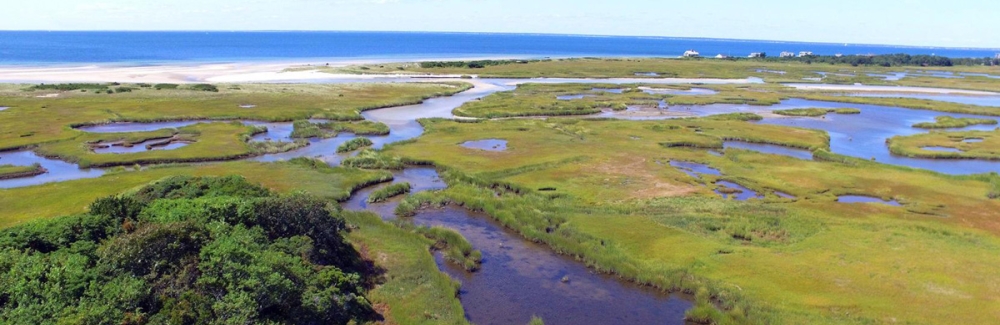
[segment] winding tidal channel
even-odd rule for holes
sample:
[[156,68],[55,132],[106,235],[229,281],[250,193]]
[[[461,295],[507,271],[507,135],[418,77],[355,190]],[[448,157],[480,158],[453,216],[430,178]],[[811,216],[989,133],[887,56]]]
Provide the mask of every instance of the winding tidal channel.
[[[671,295],[594,272],[575,260],[555,253],[546,247],[525,240],[486,216],[457,207],[447,207],[442,209],[422,210],[411,220],[418,225],[441,226],[457,230],[484,254],[482,269],[471,274],[437,256],[439,268],[462,283],[460,298],[469,320],[478,324],[526,324],[532,315],[540,316],[549,324],[684,324],[683,313],[692,306],[690,297]],[[594,116],[630,119],[661,119],[741,112],[759,113],[766,118],[759,123],[818,129],[828,132],[831,137],[831,150],[835,153],[950,174],[968,174],[1000,171],[1000,162],[975,160],[937,160],[900,157],[890,154],[885,142],[889,137],[927,132],[912,127],[913,123],[934,121],[936,116],[974,117],[998,120],[997,117],[953,114],[903,108],[790,99],[773,106],[727,105],[675,106],[660,105],[652,114],[637,114],[632,110],[602,113]],[[453,96],[429,99],[420,104],[373,110],[362,113],[364,119],[387,124],[391,130],[388,136],[369,136],[377,149],[386,144],[418,137],[424,132],[417,119],[434,117],[453,118],[452,111],[463,104],[496,92],[513,90],[518,83],[537,83],[674,84],[695,82],[690,80],[662,79],[476,79],[474,88]],[[0,188],[12,188],[101,176],[105,171],[98,169],[82,169],[71,163],[40,157],[29,150],[0,153],[0,164],[27,165],[38,163],[49,172],[38,176],[0,181]],[[310,145],[294,151],[249,158],[258,161],[277,161],[300,157],[318,158],[332,165],[337,165],[351,153],[337,154],[337,147],[356,136],[350,133],[327,139],[310,139]],[[414,191],[439,190],[447,187],[433,168],[413,167],[396,173],[394,182],[410,182]],[[388,184],[381,184],[360,190],[343,204],[344,209],[373,211],[386,219],[395,219],[393,212],[400,199],[366,205],[365,200],[372,191]],[[175,128],[208,121],[184,121],[155,123],[119,123],[82,128],[84,132],[131,132]],[[771,114],[773,110],[804,107],[853,107],[861,110],[861,114],[847,115],[830,114],[823,118],[809,117],[788,117]],[[267,126],[268,132],[254,136],[253,141],[291,141],[292,123],[241,121],[246,124]],[[727,143],[727,146],[810,159],[811,153],[780,147]],[[401,78],[381,80],[386,82],[451,81],[456,79],[417,79]],[[360,81],[356,79],[307,80],[311,83],[342,83]],[[703,83],[746,83],[758,80],[698,80]],[[961,130],[993,130],[992,126],[972,126]],[[693,92],[685,95],[695,96],[705,93]]]

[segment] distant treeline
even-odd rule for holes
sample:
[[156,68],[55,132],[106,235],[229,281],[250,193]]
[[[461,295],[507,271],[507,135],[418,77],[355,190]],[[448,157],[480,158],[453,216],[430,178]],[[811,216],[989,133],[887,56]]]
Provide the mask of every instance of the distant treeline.
[[765,52],[761,58],[732,58],[734,59],[761,60],[771,62],[786,62],[791,61],[795,62],[812,63],[845,64],[855,66],[881,66],[885,67],[896,66],[924,66],[943,67],[961,65],[967,66],[982,65],[1000,65],[1000,59],[987,57],[985,58],[950,58],[941,56],[925,55],[894,54],[878,55],[858,55],[826,56],[812,55],[800,57],[768,57]]
[[435,61],[421,62],[420,64],[421,68],[470,68],[474,69],[479,68],[483,68],[489,66],[495,66],[515,64],[525,64],[535,62],[548,61],[550,60],[478,60],[474,61]]

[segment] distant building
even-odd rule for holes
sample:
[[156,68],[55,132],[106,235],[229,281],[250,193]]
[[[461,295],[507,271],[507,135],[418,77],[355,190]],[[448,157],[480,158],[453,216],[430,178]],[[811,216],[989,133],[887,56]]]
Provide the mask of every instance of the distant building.
[[719,54],[714,57],[717,59],[726,59],[730,57],[727,55],[721,54]]
[[814,55],[813,52],[809,51],[801,51],[800,53],[799,51],[798,57],[803,57],[812,56]]
[[844,56],[842,55],[844,54],[838,53],[834,55],[836,56],[835,57],[839,58]]
[[784,58],[794,57],[796,53],[784,51],[780,53],[779,57]]
[[683,57],[699,57],[700,55],[700,53],[696,51],[692,50],[689,50],[684,52]]
[[747,57],[750,58],[761,58],[766,57],[766,54],[763,52],[753,52]]
[[1000,53],[997,53],[995,57],[996,59],[1000,59]]

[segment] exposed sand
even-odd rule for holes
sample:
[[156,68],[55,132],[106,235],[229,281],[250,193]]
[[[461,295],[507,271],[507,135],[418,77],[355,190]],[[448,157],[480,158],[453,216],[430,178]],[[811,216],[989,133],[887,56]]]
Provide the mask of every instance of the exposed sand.
[[[171,83],[193,83],[290,82],[331,81],[350,82],[405,81],[441,81],[447,79],[459,79],[461,75],[373,74],[339,74],[327,73],[316,70],[308,70],[308,67],[336,67],[375,62],[357,61],[338,61],[327,63],[280,62],[258,63],[229,63],[190,65],[116,66],[104,66],[92,65],[84,66],[0,67],[0,83],[55,83],[78,82]],[[641,83],[684,84],[698,83],[709,84],[754,83],[760,81],[752,79],[641,78],[618,78],[619,82]],[[546,78],[542,79],[515,79],[505,83],[510,86],[525,82],[560,83],[568,80],[559,78]],[[597,82],[613,79],[591,79]],[[295,71],[285,71],[293,66]],[[468,82],[475,79],[460,79]]]
[[784,85],[802,90],[823,90],[846,91],[875,92],[907,92],[916,93],[939,94],[953,94],[970,95],[993,96],[1000,95],[1000,93],[992,92],[967,90],[940,88],[917,87],[897,86],[850,85],[820,84],[795,84],[791,83]]

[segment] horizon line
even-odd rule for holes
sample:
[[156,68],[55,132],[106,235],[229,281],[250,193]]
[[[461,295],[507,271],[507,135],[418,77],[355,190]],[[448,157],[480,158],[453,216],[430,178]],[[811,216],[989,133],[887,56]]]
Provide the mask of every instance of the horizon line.
[[805,41],[731,38],[701,37],[669,36],[590,34],[507,32],[472,32],[450,31],[403,31],[381,30],[318,30],[276,29],[246,30],[202,29],[183,30],[185,29],[140,30],[105,29],[25,29],[21,30],[0,30],[0,33],[9,32],[111,32],[144,33],[167,32],[180,33],[184,32],[191,33],[205,32],[222,33],[273,33],[290,32],[313,33],[415,33],[458,34],[523,35],[544,36],[623,38],[674,39],[718,41],[755,42],[798,44],[814,44],[856,46],[869,46],[899,48],[944,49],[1000,51],[1000,47],[958,47],[923,45],[884,44],[839,42],[825,41]]

